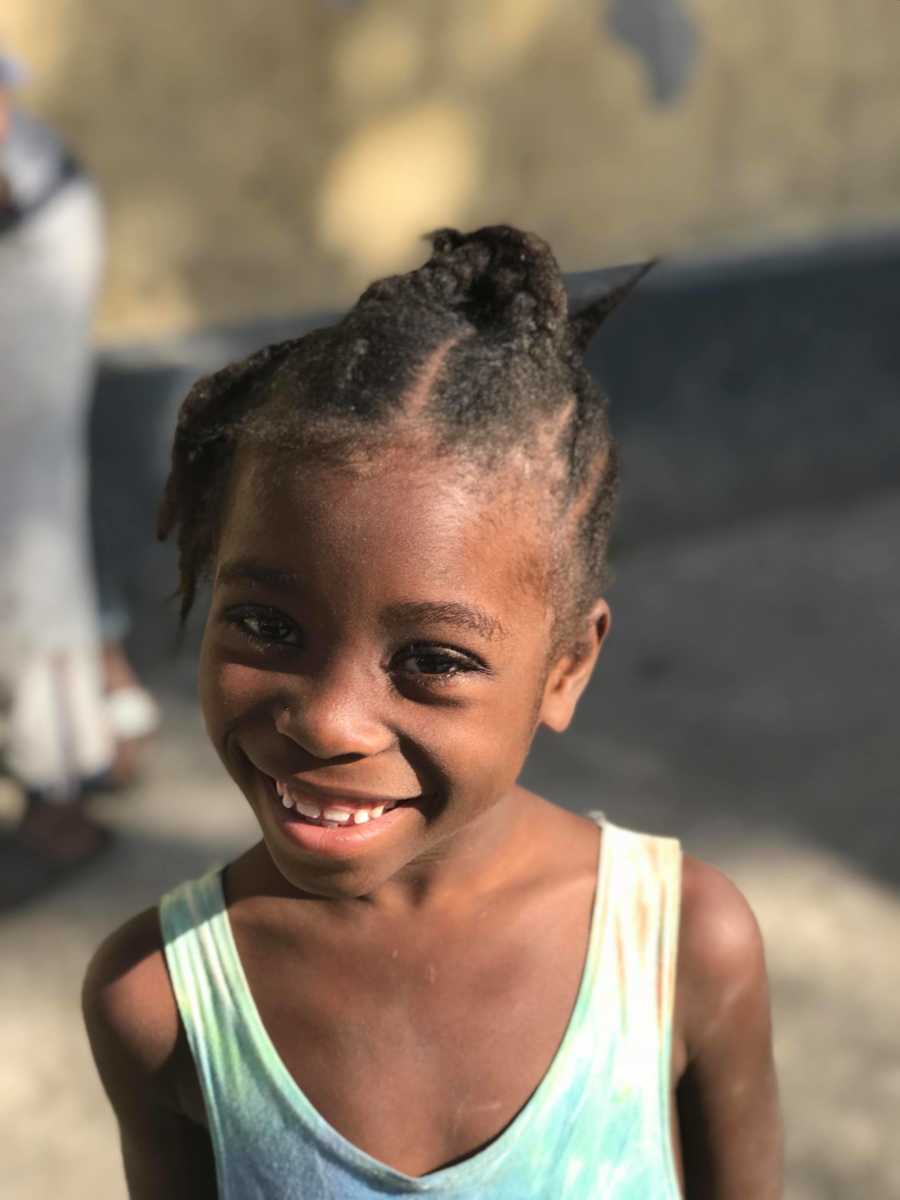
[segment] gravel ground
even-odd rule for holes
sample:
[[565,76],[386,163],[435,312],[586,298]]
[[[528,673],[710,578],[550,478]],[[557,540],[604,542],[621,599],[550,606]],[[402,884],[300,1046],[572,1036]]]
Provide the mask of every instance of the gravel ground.
[[[618,823],[681,835],[687,848],[720,864],[745,889],[760,918],[768,948],[788,1149],[788,1200],[900,1197],[900,1049],[898,1035],[900,984],[900,860],[898,856],[896,686],[900,661],[900,565],[896,554],[900,493],[887,493],[839,510],[795,511],[712,535],[651,546],[622,557],[613,591],[614,634],[574,727],[563,739],[539,738],[525,781],[572,808],[603,807]],[[87,877],[0,924],[0,1090],[2,1195],[17,1200],[114,1200],[124,1195],[115,1131],[93,1074],[78,1015],[77,995],[86,957],[105,932],[177,881],[235,853],[253,834],[242,804],[209,750],[184,684],[190,664],[160,670],[167,720],[143,784],[126,798],[103,800],[96,808],[120,836],[115,852]],[[13,816],[16,797],[0,787],[0,812]]]

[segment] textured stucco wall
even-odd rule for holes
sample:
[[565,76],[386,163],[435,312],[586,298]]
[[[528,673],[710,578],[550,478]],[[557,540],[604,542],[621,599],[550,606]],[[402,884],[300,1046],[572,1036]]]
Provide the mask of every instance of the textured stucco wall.
[[609,30],[620,0],[295,0],[155,0],[149,5],[109,0],[3,0],[0,39],[31,62],[36,79],[22,99],[65,130],[104,186],[110,217],[110,261],[102,321],[105,335],[132,336],[251,314],[337,307],[374,274],[404,267],[420,253],[418,234],[438,224],[511,220],[544,233],[569,270],[656,252],[691,253],[894,222],[900,207],[900,8],[898,0],[726,3],[721,0],[678,0],[696,35],[693,66],[676,97],[660,106],[641,55]]

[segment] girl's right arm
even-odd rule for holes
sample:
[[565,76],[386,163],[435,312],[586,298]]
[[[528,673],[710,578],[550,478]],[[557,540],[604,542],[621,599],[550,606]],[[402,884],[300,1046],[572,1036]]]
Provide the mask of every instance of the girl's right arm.
[[156,909],[149,909],[116,931],[96,952],[87,971],[83,991],[84,1018],[98,1072],[118,1122],[130,1200],[213,1200],[217,1193],[212,1149],[207,1131],[180,1112],[173,1068],[181,1046],[179,1017],[165,963]]

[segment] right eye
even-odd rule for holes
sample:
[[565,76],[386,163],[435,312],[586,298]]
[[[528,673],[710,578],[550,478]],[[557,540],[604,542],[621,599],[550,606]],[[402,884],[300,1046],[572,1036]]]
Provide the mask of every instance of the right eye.
[[299,630],[292,620],[277,610],[255,606],[229,610],[226,616],[227,622],[254,643],[265,648],[272,646],[299,646]]

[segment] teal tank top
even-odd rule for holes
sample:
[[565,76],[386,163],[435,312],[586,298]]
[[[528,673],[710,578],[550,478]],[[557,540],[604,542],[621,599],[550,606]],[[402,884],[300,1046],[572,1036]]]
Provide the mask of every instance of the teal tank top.
[[270,1040],[251,996],[231,931],[218,870],[176,888],[162,899],[160,911],[164,947],[175,997],[201,1082],[215,1157],[219,1195],[225,1200],[372,1200],[411,1195],[463,1200],[677,1200],[681,1196],[672,1154],[670,1128],[670,1065],[682,854],[677,840],[647,836],[619,828],[596,814],[604,829],[587,955],[575,1006],[561,1043],[543,1079],[516,1117],[495,1140],[466,1160],[418,1178],[403,1174],[360,1150],[323,1119],[294,1081]]

